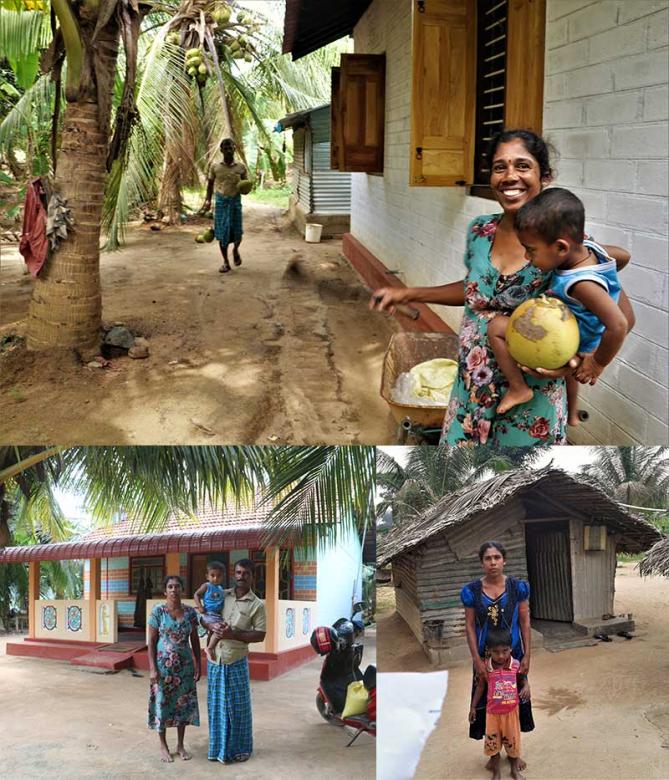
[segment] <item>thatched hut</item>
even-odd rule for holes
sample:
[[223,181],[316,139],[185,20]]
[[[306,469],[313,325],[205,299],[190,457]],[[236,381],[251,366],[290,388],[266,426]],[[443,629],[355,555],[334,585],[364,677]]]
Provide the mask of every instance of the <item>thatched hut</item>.
[[508,550],[506,572],[530,581],[532,616],[544,629],[562,621],[584,635],[633,630],[631,617],[613,618],[616,552],[640,552],[649,549],[661,536],[653,525],[626,512],[623,507],[590,482],[555,469],[510,471],[447,496],[415,520],[393,529],[378,542],[377,566],[391,564],[397,611],[402,616],[432,660],[442,662],[467,657],[463,608],[458,595],[462,586],[481,575],[477,549],[484,540],[496,539]]
[[665,577],[669,577],[669,537],[664,537],[651,548],[639,565],[639,570],[642,576],[655,575],[660,575]]

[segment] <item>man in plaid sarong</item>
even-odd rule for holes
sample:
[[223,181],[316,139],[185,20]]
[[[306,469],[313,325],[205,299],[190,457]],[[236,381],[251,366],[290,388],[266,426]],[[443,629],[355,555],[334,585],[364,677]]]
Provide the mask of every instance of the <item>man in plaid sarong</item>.
[[228,245],[233,243],[233,259],[235,266],[241,265],[242,261],[239,251],[243,233],[241,197],[238,191],[239,181],[249,178],[244,165],[234,161],[235,144],[232,138],[226,138],[221,143],[220,148],[223,155],[223,160],[211,166],[208,176],[207,191],[203,211],[208,211],[211,206],[212,195],[214,195],[214,233],[220,247],[223,258],[223,263],[218,270],[222,273],[228,273],[231,269],[228,258]]
[[214,625],[208,625],[221,640],[215,648],[216,662],[209,662],[207,669],[208,680],[209,760],[217,760],[224,763],[247,761],[253,751],[252,717],[248,661],[249,643],[261,642],[265,639],[266,621],[264,604],[251,590],[253,579],[253,563],[246,558],[236,562],[234,571],[235,587],[225,591],[221,622]]

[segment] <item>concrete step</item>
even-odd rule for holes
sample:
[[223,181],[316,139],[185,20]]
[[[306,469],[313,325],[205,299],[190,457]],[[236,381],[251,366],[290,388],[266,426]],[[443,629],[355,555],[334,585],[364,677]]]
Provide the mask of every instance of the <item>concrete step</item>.
[[594,639],[590,637],[582,637],[584,638],[572,639],[548,643],[544,642],[544,649],[550,652],[558,652],[569,649],[581,647],[591,646],[599,644],[599,640]]
[[[115,650],[113,645],[108,645],[90,650],[71,659],[70,663],[74,665],[100,668],[117,671],[121,669],[129,667],[133,665],[133,657],[136,653],[140,653],[146,649],[146,645],[139,643],[133,646],[132,643],[119,643],[119,649]],[[127,646],[127,649],[120,651],[120,648]]]

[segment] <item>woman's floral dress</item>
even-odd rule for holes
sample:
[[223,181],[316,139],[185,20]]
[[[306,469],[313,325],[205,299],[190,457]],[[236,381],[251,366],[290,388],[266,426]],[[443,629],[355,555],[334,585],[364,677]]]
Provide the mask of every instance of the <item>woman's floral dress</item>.
[[192,607],[183,606],[183,617],[174,619],[170,614],[165,605],[157,605],[152,611],[148,621],[149,625],[159,633],[156,652],[156,663],[159,674],[158,682],[150,686],[148,724],[151,729],[162,731],[167,727],[182,725],[199,725],[199,713],[196,686],[194,678],[194,663],[190,643],[190,635],[193,627],[198,626],[197,613]]
[[509,315],[521,302],[546,292],[550,276],[529,264],[513,274],[503,276],[491,262],[492,245],[501,214],[479,216],[469,224],[465,257],[467,272],[465,279],[465,304],[460,336],[458,376],[452,392],[442,431],[442,444],[459,445],[469,442],[484,445],[519,447],[566,443],[566,385],[563,379],[541,380],[525,375],[526,382],[535,392],[532,400],[514,407],[502,416],[496,416],[496,408],[508,385],[496,362],[488,341],[487,330],[489,321],[498,314]]

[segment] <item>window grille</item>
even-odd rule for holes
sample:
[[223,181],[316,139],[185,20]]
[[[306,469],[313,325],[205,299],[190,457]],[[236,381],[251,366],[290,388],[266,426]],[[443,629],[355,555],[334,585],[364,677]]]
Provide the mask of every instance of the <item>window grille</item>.
[[475,159],[474,185],[489,186],[490,164],[486,156],[487,145],[491,137],[504,127],[505,95],[507,44],[507,20],[508,0],[478,0],[477,11],[477,73],[475,139]]

